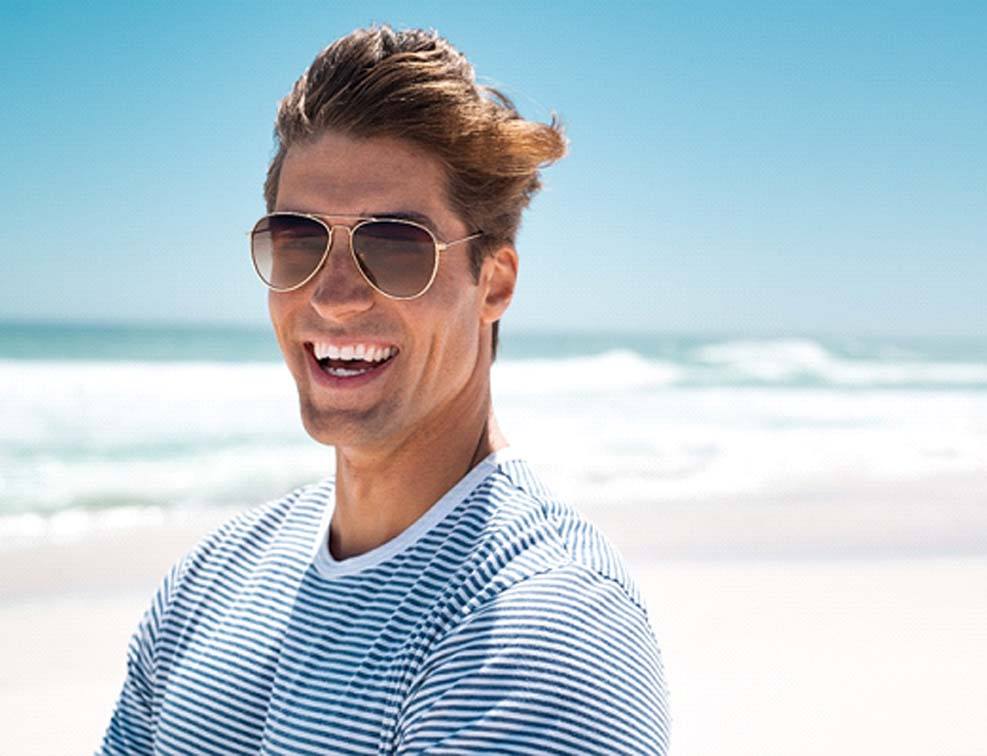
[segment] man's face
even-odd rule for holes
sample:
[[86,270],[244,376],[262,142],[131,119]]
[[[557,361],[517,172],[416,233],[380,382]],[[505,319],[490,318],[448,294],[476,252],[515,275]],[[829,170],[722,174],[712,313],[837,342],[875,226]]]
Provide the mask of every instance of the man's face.
[[[269,310],[278,342],[298,386],[303,424],[317,441],[342,447],[388,448],[405,443],[413,433],[440,433],[465,408],[484,399],[490,360],[480,347],[482,327],[489,319],[489,305],[485,305],[486,274],[477,286],[470,272],[467,244],[457,245],[442,253],[437,276],[429,291],[415,300],[392,300],[370,288],[354,264],[345,228],[333,232],[331,251],[320,272],[297,291],[269,293]],[[473,232],[447,207],[444,172],[438,160],[411,143],[391,138],[356,139],[329,131],[313,143],[291,147],[283,163],[275,209],[323,215],[332,224],[354,225],[353,216],[418,216],[442,242],[459,239]],[[361,344],[378,358],[386,350],[397,353],[369,372],[352,378],[337,362],[318,362],[315,352],[349,347],[358,350]]]

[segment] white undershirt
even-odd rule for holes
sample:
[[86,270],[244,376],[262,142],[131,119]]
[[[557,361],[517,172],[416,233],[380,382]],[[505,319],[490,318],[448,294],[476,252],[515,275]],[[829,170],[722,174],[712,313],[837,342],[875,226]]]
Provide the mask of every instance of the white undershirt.
[[333,578],[356,573],[384,562],[417,541],[448,514],[500,464],[509,460],[522,458],[520,453],[511,447],[506,447],[491,453],[473,468],[413,523],[396,536],[370,551],[338,561],[329,551],[329,533],[334,506],[326,507],[317,535],[312,561],[319,573],[328,578]]

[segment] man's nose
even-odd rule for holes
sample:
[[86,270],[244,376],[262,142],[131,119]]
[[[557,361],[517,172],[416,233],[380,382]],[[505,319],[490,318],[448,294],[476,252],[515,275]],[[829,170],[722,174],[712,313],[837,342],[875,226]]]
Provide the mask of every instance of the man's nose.
[[343,320],[368,309],[373,305],[374,292],[357,268],[351,248],[352,241],[350,228],[344,226],[337,226],[333,229],[329,254],[315,278],[315,286],[312,292],[310,304],[326,320]]

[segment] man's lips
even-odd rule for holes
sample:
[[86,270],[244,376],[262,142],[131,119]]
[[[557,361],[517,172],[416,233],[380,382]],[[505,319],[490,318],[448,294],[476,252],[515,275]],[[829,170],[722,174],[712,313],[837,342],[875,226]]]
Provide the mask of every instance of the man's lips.
[[304,347],[309,368],[316,383],[329,388],[355,388],[366,384],[380,376],[391,364],[400,352],[395,345],[379,342],[353,339],[351,340],[334,340],[330,342],[305,342]]

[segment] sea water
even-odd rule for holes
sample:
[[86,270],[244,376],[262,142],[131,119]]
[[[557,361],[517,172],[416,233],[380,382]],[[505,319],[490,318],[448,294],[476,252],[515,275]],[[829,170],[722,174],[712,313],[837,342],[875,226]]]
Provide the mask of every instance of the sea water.
[[[494,401],[502,427],[560,495],[576,501],[661,507],[663,503],[731,498],[752,502],[845,480],[904,481],[943,474],[987,476],[987,340],[705,336],[512,332],[507,328],[493,372]],[[0,544],[51,533],[52,527],[75,529],[202,507],[250,507],[333,472],[332,451],[312,441],[301,428],[295,387],[268,329],[214,326],[79,325],[0,323]]]

